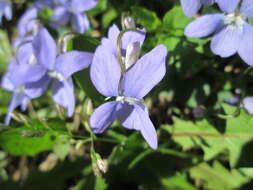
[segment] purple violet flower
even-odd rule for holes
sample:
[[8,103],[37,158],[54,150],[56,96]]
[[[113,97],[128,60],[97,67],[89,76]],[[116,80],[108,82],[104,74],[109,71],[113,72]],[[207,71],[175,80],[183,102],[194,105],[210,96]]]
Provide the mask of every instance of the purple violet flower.
[[[7,90],[13,92],[13,93],[5,120],[5,125],[9,125],[11,118],[11,114],[19,105],[24,112],[27,106],[28,101],[31,99],[37,98],[41,96],[47,87],[48,83],[48,79],[42,75],[40,71],[43,68],[38,64],[37,64],[33,54],[32,47],[32,43],[25,43],[22,47],[18,53],[17,58],[19,62],[17,63],[15,57],[11,61],[7,73],[3,77],[1,84],[2,87]],[[31,69],[33,71],[33,75],[27,75]]]
[[253,46],[253,42],[252,38],[253,34],[253,28],[248,22],[248,18],[253,18],[253,11],[252,0],[243,0],[239,11],[236,10],[239,0],[229,0],[224,4],[220,4],[221,9],[226,13],[224,14],[209,14],[202,16],[198,18],[187,26],[185,30],[185,35],[188,37],[193,37],[197,38],[209,36],[210,34],[215,33],[211,41],[211,49],[213,53],[222,57],[228,57],[238,53],[243,60],[249,65],[253,65],[253,56],[252,52]]
[[63,26],[67,25],[69,21],[71,21],[72,29],[76,32],[80,33],[84,33],[89,27],[89,21],[87,16],[84,12],[89,10],[95,7],[97,3],[97,0],[59,0],[59,4],[54,10],[54,12],[52,18],[53,24],[57,26],[58,25]]
[[[36,58],[38,62],[42,67],[39,74],[43,75],[43,74],[47,77],[52,81],[52,87],[53,99],[57,105],[58,104],[62,106],[68,110],[68,116],[70,117],[73,115],[75,106],[74,87],[72,79],[73,74],[86,68],[91,64],[93,57],[93,53],[77,51],[74,50],[57,56],[57,46],[54,40],[51,36],[46,29],[42,28],[34,38],[33,43],[33,50]],[[31,74],[33,74],[30,70]]]
[[1,0],[0,3],[0,26],[2,23],[2,18],[4,15],[7,20],[11,20],[12,18],[12,5],[10,1],[8,0]]
[[139,59],[138,57],[141,45],[145,38],[145,32],[141,31],[136,31],[126,32],[123,36],[121,46],[125,69],[126,71],[122,73],[122,71],[117,59],[117,38],[120,32],[117,26],[113,25],[109,30],[108,38],[102,38],[102,44],[96,49],[90,71],[90,76],[93,83],[97,90],[103,95],[107,97],[115,97],[117,100],[104,103],[95,110],[90,119],[90,126],[95,133],[101,133],[116,120],[119,120],[125,128],[130,129],[138,130],[153,149],[157,149],[157,137],[155,128],[150,120],[147,108],[143,105],[143,97],[148,94],[154,86],[160,82],[164,76],[166,71],[166,61],[167,50],[164,45],[159,45]]

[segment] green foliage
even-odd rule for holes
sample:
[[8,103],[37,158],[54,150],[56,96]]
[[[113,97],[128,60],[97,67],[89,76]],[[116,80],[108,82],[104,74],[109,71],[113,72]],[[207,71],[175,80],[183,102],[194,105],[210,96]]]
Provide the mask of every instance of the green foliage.
[[7,129],[3,129],[0,133],[0,146],[7,152],[13,155],[25,155],[34,156],[40,152],[52,149],[54,145],[64,142],[67,137],[68,137],[68,133],[64,127],[59,125],[60,124],[54,122],[45,124],[38,122],[34,122],[29,125],[16,128]]

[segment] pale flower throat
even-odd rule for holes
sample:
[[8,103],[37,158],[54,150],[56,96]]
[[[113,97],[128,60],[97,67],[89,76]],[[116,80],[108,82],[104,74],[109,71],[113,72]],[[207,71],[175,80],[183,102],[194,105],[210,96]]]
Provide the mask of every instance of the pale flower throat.
[[246,20],[245,16],[242,15],[238,13],[232,13],[225,15],[224,20],[224,24],[231,28],[232,29],[238,29],[242,30],[243,28],[244,22],[245,24],[245,18]]

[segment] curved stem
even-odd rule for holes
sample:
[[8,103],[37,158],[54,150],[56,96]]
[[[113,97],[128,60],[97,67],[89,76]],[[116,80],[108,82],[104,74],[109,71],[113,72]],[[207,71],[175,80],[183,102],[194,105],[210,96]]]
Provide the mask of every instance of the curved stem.
[[67,45],[66,45],[68,40],[69,40],[75,37],[80,35],[79,33],[73,32],[69,32],[63,35],[63,36],[59,38],[58,43],[58,53],[59,55],[64,53],[67,52]]

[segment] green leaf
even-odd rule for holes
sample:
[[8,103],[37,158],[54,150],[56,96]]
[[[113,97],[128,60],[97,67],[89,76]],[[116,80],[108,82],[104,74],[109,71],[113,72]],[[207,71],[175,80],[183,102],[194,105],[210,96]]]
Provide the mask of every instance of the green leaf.
[[191,177],[195,179],[197,181],[199,181],[200,185],[205,187],[204,189],[216,190],[218,189],[220,190],[237,189],[242,185],[250,181],[253,178],[252,171],[248,173],[243,172],[246,170],[242,169],[238,170],[233,169],[230,171],[227,169],[220,163],[216,161],[212,166],[211,166],[206,163],[201,163],[200,165],[193,167],[190,171]]
[[[249,152],[253,147],[252,143],[253,137],[253,120],[252,116],[248,115],[246,112],[242,111],[238,117],[228,119],[224,121],[213,123],[205,120],[194,122],[175,119],[175,124],[171,127],[165,126],[166,130],[170,131],[171,134],[174,141],[178,143],[182,146],[184,150],[187,150],[195,148],[201,148],[204,152],[204,159],[208,160],[212,159],[220,153],[226,153],[228,150],[229,156],[229,160],[231,167],[238,167],[240,166],[249,167],[253,166],[253,161],[249,159]],[[235,108],[228,105],[224,105],[227,114],[232,114],[235,110]]]
[[108,4],[107,0],[98,0],[98,3],[96,7],[91,10],[87,11],[87,14],[90,16],[95,16],[100,13],[106,10],[107,6],[107,2]]
[[65,139],[67,135],[68,137],[68,133],[61,128],[57,127],[54,126],[54,123],[49,123],[45,126],[42,124],[38,122],[34,123],[30,126],[25,126],[17,128],[9,128],[0,132],[0,146],[7,152],[13,155],[25,155],[34,156],[38,153],[44,151],[52,149],[54,145],[61,142],[64,137]]
[[149,10],[145,8],[141,7],[133,7],[131,8],[133,16],[136,20],[136,22],[144,27],[149,31],[153,31],[157,29],[161,23],[160,19],[157,17],[156,13]]

